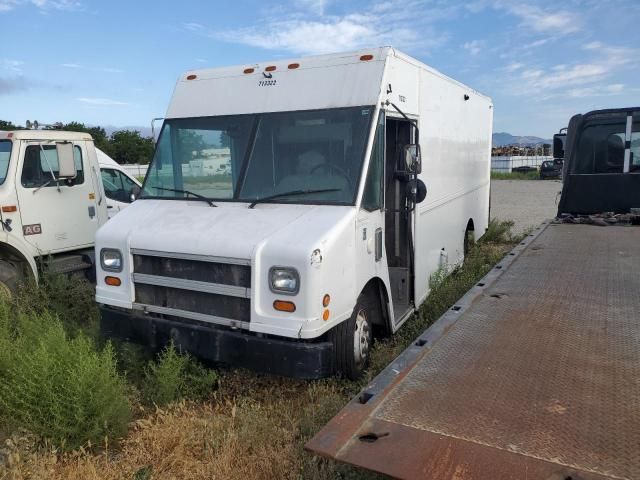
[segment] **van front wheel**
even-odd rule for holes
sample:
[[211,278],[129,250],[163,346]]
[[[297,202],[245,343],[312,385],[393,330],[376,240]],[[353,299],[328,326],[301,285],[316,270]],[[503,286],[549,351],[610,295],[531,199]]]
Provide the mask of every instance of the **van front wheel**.
[[373,338],[372,333],[372,319],[375,309],[375,303],[365,294],[361,294],[358,298],[351,317],[331,330],[329,335],[334,347],[334,364],[337,372],[352,380],[358,380],[368,365]]

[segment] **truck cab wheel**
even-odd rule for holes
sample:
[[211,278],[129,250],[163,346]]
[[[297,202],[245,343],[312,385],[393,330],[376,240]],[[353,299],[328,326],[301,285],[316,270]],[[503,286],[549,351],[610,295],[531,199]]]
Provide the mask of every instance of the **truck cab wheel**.
[[336,372],[352,380],[357,380],[368,366],[373,339],[372,332],[372,320],[376,306],[374,301],[367,295],[361,294],[358,298],[356,305],[350,318],[337,326],[328,333],[334,347],[334,364]]
[[21,277],[19,269],[13,264],[6,260],[0,260],[0,299],[9,300],[13,298],[16,295]]

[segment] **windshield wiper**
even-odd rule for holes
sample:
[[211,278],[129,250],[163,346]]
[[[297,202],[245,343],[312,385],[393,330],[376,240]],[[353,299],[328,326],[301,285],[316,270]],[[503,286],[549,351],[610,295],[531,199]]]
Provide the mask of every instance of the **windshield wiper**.
[[175,189],[162,187],[151,187],[157,190],[168,191],[180,193],[193,196],[194,198],[207,203],[213,207],[218,207],[211,199],[199,194],[192,192],[188,190]]
[[267,196],[262,198],[256,199],[249,205],[250,209],[254,208],[256,204],[283,197],[299,195],[316,193],[331,192],[339,191],[342,189],[333,188],[331,189],[325,189],[303,190],[297,190],[285,192],[280,193]]

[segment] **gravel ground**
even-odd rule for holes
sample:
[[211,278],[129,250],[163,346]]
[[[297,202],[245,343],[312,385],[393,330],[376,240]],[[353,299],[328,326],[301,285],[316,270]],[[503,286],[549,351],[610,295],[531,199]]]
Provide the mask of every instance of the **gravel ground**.
[[531,227],[539,225],[542,221],[555,217],[557,210],[556,198],[562,186],[561,182],[557,180],[491,180],[491,217],[501,220],[511,220],[515,221],[514,232],[519,233]]

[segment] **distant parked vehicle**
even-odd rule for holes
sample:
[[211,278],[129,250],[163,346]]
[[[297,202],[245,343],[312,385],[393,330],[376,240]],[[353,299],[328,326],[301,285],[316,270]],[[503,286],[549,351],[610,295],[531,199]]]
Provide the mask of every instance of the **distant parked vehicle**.
[[562,162],[558,162],[554,161],[545,161],[541,164],[539,172],[540,179],[545,179],[558,178],[561,176],[562,168]]
[[108,218],[111,218],[120,211],[134,201],[141,188],[141,184],[133,177],[127,173],[120,165],[99,149],[95,148],[100,170],[101,176],[105,192]]
[[527,174],[531,172],[537,172],[538,168],[531,166],[522,166],[518,167],[512,168],[512,173],[516,173]]

